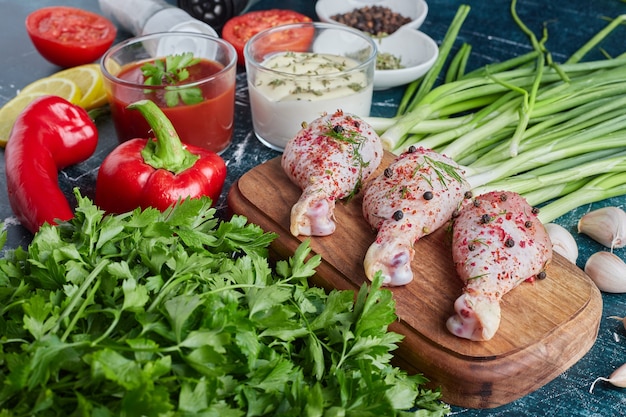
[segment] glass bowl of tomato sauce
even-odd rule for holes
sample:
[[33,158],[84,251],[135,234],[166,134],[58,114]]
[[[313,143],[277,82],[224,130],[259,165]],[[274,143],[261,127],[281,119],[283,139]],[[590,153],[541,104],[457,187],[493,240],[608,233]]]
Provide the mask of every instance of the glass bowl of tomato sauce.
[[233,46],[216,36],[193,32],[160,32],[128,39],[110,48],[101,59],[101,69],[115,127],[119,141],[123,142],[135,138],[148,138],[153,136],[148,124],[138,111],[127,109],[128,105],[139,100],[148,99],[153,101],[160,107],[171,122],[183,143],[199,146],[217,153],[223,152],[231,143],[234,117],[237,54]]

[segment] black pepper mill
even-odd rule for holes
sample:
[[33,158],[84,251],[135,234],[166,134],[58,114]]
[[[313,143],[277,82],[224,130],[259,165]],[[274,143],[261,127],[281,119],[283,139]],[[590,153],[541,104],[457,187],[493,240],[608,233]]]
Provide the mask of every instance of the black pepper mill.
[[219,31],[227,21],[232,17],[240,14],[248,7],[257,1],[251,0],[177,0],[177,5],[191,15],[191,16],[208,24],[215,29]]

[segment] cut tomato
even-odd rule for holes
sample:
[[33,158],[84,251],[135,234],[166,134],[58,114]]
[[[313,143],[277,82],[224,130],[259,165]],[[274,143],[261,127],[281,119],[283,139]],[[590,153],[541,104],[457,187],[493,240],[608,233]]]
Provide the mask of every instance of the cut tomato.
[[[249,39],[257,33],[265,29],[288,23],[309,22],[313,20],[305,15],[291,10],[281,9],[270,9],[250,12],[234,17],[227,21],[222,30],[222,38],[234,46],[238,54],[238,63],[243,66],[244,62],[243,50],[246,43]],[[299,50],[306,49],[312,36],[303,36],[300,32],[291,37],[292,50]]]
[[52,6],[39,9],[31,13],[26,20],[26,29],[37,51],[47,60],[56,65],[63,67],[71,67],[90,63],[100,58],[112,44],[115,39],[117,32],[115,25],[110,21],[101,15],[77,8],[60,6]]

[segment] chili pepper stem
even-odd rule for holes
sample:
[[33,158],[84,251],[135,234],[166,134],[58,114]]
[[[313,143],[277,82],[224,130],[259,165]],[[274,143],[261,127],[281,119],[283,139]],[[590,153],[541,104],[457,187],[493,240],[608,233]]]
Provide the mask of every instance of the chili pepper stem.
[[140,100],[129,105],[127,108],[137,110],[141,113],[148,123],[155,135],[155,140],[148,140],[144,148],[141,153],[145,163],[156,169],[164,169],[177,174],[193,166],[199,157],[188,151],[182,143],[173,125],[160,108],[153,102],[149,100]]

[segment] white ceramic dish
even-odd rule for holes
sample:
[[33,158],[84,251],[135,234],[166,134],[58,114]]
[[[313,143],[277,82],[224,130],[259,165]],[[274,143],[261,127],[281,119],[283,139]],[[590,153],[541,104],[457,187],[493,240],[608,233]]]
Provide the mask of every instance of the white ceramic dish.
[[378,47],[378,53],[389,53],[400,58],[400,64],[405,68],[389,70],[376,70],[374,76],[374,90],[381,90],[387,89],[409,83],[424,75],[433,65],[438,56],[439,51],[437,43],[427,35],[417,30],[405,27],[402,27],[393,34],[387,37],[374,40]]
[[417,29],[421,26],[427,16],[428,10],[427,3],[423,0],[318,0],[315,9],[318,17],[322,22],[338,23],[330,18],[337,14],[342,14],[360,8],[367,6],[383,6],[388,8],[395,12],[412,19],[412,21],[402,26]]

